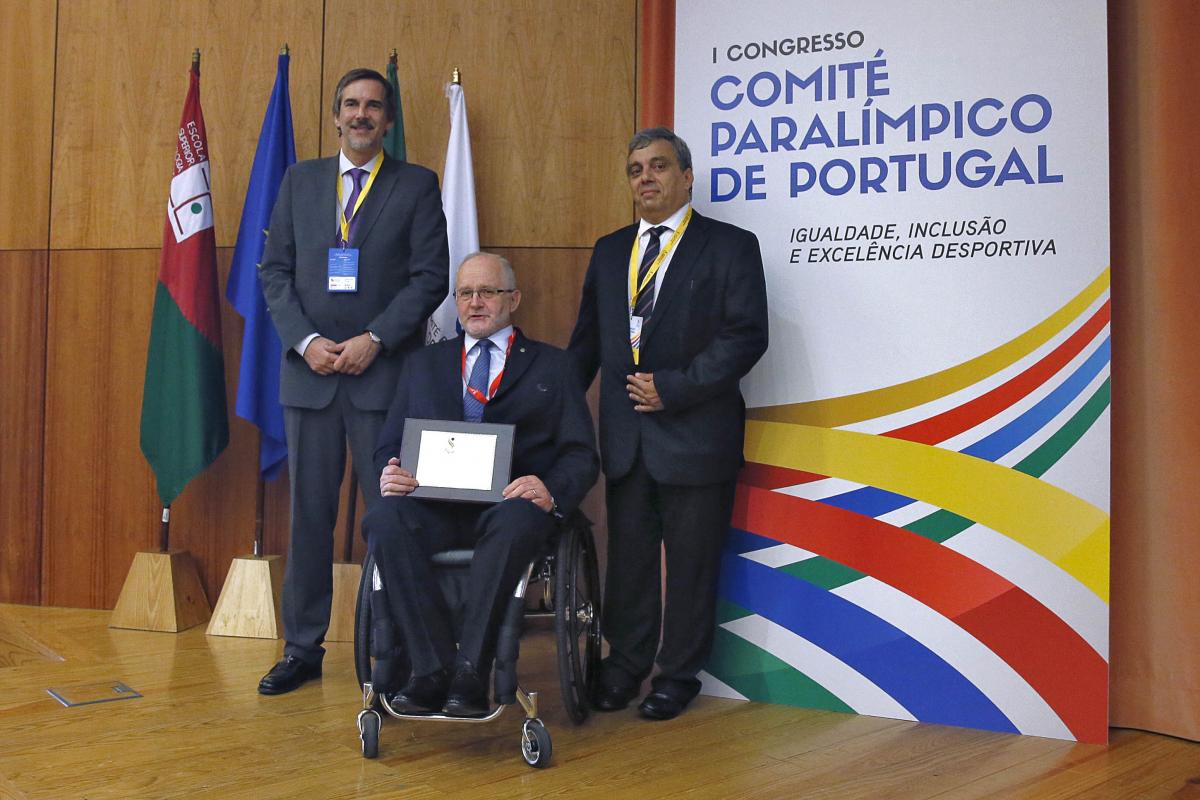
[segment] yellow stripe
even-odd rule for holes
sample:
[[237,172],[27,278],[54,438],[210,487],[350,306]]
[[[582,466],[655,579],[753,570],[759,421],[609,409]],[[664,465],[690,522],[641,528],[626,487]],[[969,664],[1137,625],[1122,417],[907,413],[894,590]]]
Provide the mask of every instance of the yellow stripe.
[[1089,307],[1109,287],[1110,269],[1106,267],[1090,285],[1060,309],[1027,332],[1000,346],[971,360],[939,372],[903,383],[855,394],[821,400],[748,409],[748,419],[835,427],[884,416],[926,403],[960,390],[996,373],[1032,352],[1065,328]]
[[1104,511],[1059,488],[1015,470],[960,453],[888,437],[812,426],[752,421],[747,423],[745,453],[748,461],[837,477],[891,491],[944,508],[1002,533],[1059,566],[1107,602],[1109,591],[1109,517]]

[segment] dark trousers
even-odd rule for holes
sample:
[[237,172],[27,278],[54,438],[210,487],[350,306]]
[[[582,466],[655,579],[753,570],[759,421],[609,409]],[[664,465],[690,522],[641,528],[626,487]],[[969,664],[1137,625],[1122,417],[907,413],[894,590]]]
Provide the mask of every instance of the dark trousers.
[[[639,455],[630,473],[607,487],[609,538],[603,625],[611,652],[603,664],[602,679],[608,685],[634,687],[649,675],[658,649],[659,674],[653,680],[653,687],[689,701],[701,688],[697,675],[710,654],[714,638],[717,582],[722,547],[728,531],[733,505],[735,481],[700,486],[664,485],[652,479]],[[665,613],[661,599],[661,549],[666,553]]]
[[284,653],[311,663],[320,663],[325,652],[321,645],[329,623],[332,594],[333,542],[345,465],[347,439],[367,511],[379,501],[379,487],[372,461],[376,443],[386,412],[356,409],[342,389],[325,409],[285,408],[291,500],[291,526],[281,608],[286,642]]
[[364,532],[382,578],[390,609],[416,676],[453,666],[456,654],[453,621],[431,564],[431,555],[444,550],[474,547],[475,553],[471,563],[461,638],[457,652],[485,673],[494,655],[496,633],[509,599],[529,563],[539,555],[555,526],[555,518],[525,499],[511,499],[489,506],[430,501],[406,497],[386,497],[364,518]]

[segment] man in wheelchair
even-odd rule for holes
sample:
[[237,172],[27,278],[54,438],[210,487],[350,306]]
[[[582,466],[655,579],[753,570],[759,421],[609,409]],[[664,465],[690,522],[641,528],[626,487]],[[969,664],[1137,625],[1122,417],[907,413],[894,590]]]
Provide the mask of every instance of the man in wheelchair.
[[[574,510],[597,478],[599,468],[590,414],[564,350],[529,339],[512,326],[511,317],[522,299],[511,264],[497,254],[477,253],[467,257],[458,270],[454,297],[463,334],[414,352],[407,358],[374,456],[383,500],[364,518],[363,529],[381,575],[388,605],[413,670],[407,684],[389,701],[408,712],[442,711],[453,716],[477,716],[489,713],[488,683],[497,633],[508,599],[529,562],[540,553],[560,517]],[[408,497],[419,484],[398,462],[406,418],[515,424],[511,483],[503,490],[504,500],[491,506]],[[431,557],[439,551],[474,547],[460,638],[456,646],[451,614],[434,574]]]

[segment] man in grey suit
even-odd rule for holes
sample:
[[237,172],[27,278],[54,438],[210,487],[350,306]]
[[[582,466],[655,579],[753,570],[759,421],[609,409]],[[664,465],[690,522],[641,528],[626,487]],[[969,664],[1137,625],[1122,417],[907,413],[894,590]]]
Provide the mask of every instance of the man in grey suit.
[[341,78],[334,93],[333,113],[341,143],[339,156],[296,163],[286,172],[272,216],[260,272],[265,298],[284,347],[279,396],[284,407],[291,487],[291,530],[282,606],[286,642],[283,658],[259,681],[260,694],[285,693],[320,675],[331,605],[333,538],[348,441],[368,511],[379,501],[378,482],[371,458],[394,391],[405,354],[422,345],[425,320],[448,293],[448,251],[445,222],[436,174],[424,168],[384,156],[381,141],[395,118],[396,102],[389,82],[374,70],[354,69]]

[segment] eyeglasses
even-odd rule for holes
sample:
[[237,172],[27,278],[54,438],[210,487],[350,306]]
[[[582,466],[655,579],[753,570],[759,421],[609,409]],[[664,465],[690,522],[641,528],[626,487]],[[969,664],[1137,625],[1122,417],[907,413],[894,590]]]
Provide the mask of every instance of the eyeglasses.
[[457,289],[454,294],[458,302],[468,302],[472,299],[474,295],[478,295],[480,299],[487,301],[495,299],[500,293],[510,293],[515,291],[515,289],[503,289],[492,287],[482,287],[477,289],[463,288]]

